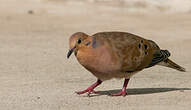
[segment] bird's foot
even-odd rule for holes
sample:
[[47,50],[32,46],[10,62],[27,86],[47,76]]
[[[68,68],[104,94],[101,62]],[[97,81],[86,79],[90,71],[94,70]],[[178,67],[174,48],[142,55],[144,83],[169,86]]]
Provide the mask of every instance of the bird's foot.
[[93,94],[91,93],[96,94],[99,92],[97,91],[92,90],[94,89],[86,89],[86,90],[74,92],[78,94],[78,95],[86,93],[88,94],[89,97],[91,95],[89,94]]
[[126,96],[127,95],[126,88],[128,83],[130,79],[125,79],[124,84],[122,90],[118,93],[112,94],[112,96]]
[[95,91],[94,92],[94,88],[95,88],[103,82],[99,79],[98,79],[96,83],[92,84],[90,87],[85,90],[81,91],[77,91],[76,93],[80,95],[81,94],[88,93],[88,96],[90,96],[90,94],[94,93],[95,94],[99,92]]
[[120,91],[121,92],[113,94],[110,96],[126,96],[127,95],[126,91],[122,91],[124,90]]

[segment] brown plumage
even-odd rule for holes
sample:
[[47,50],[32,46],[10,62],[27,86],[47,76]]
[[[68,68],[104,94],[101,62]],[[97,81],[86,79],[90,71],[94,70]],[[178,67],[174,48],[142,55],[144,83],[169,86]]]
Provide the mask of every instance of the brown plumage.
[[93,92],[94,94],[95,92],[93,89],[104,81],[113,78],[125,78],[125,81],[121,92],[113,95],[114,96],[126,95],[126,87],[131,76],[140,71],[146,68],[147,68],[151,67],[155,65],[160,65],[172,68],[180,71],[184,71],[186,70],[182,67],[173,62],[169,59],[168,58],[170,55],[169,51],[165,50],[161,50],[158,45],[154,42],[150,40],[145,39],[136,35],[124,32],[105,32],[97,33],[91,36],[81,32],[80,32],[73,34],[70,38],[70,50],[67,57],[69,58],[69,57],[74,51],[76,57],[80,64],[90,71],[93,75],[97,77],[97,82],[85,90],[83,91],[77,92],[78,94],[82,94],[87,92],[89,94]]

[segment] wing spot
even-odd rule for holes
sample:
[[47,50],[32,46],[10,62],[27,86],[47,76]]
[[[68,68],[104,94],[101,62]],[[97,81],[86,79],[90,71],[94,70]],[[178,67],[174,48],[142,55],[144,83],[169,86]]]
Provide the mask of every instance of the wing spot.
[[138,45],[139,49],[141,48],[141,44]]
[[143,40],[141,40],[141,43],[143,43]]
[[149,48],[148,47],[146,44],[144,46],[145,50]]

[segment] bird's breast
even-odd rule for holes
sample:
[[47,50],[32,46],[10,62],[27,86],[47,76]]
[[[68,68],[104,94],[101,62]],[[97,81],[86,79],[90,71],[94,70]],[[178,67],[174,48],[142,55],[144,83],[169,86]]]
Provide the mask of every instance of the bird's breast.
[[118,63],[115,59],[115,58],[112,54],[111,56],[111,52],[109,52],[108,48],[105,47],[107,46],[101,46],[97,48],[89,48],[81,50],[79,50],[76,56],[80,64],[84,66],[85,68],[94,73],[96,72],[99,73],[106,73],[117,70],[119,67],[117,63]]

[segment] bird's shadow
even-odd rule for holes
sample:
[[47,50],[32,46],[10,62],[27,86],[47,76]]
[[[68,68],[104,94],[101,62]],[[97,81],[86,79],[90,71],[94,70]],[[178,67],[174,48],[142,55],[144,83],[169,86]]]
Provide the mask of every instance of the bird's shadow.
[[[184,92],[184,90],[191,90],[191,88],[133,88],[131,89],[127,89],[127,94],[130,95],[139,95],[148,94],[159,93],[164,92],[177,91]],[[91,94],[91,97],[105,95],[111,96],[111,94],[120,92],[122,90],[120,89],[116,89],[114,90],[100,91],[99,90],[97,94]]]

